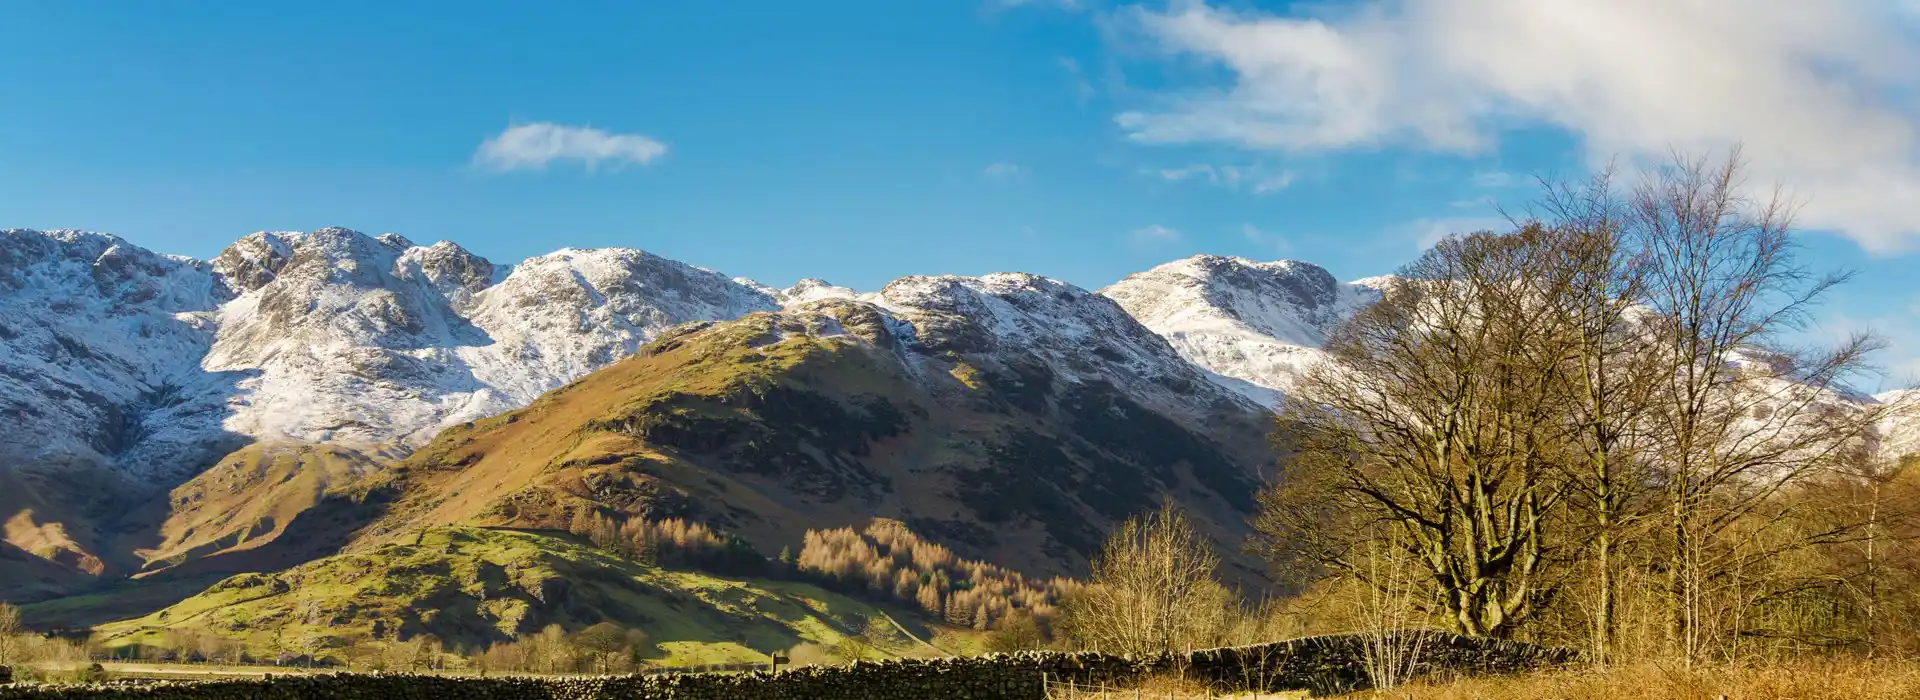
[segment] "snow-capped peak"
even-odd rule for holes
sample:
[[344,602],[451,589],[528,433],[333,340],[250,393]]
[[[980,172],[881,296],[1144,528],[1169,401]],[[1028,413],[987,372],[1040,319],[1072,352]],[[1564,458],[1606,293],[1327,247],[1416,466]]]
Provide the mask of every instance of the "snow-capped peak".
[[1005,362],[1038,362],[1052,378],[1071,383],[1107,382],[1132,397],[1169,414],[1189,416],[1228,404],[1247,406],[1238,395],[1220,390],[1210,379],[1231,387],[1239,382],[1215,378],[1181,358],[1174,348],[1110,299],[1058,280],[1025,273],[994,273],[977,277],[947,276],[911,276],[890,282],[879,292],[861,297],[911,325],[908,334],[921,351],[976,357],[996,357]]
[[1318,349],[1338,325],[1380,296],[1378,286],[1391,278],[1370,278],[1359,283],[1340,283],[1322,267],[1299,261],[1258,262],[1238,257],[1200,255],[1174,261],[1130,276],[1100,291],[1145,325],[1167,339],[1184,358],[1221,376],[1243,381],[1223,383],[1265,404],[1272,404],[1310,366],[1323,356]]
[[31,417],[18,445],[0,440],[0,456],[31,463],[60,462],[107,467],[159,485],[180,478],[235,441],[270,440],[419,443],[445,426],[517,407],[544,392],[627,355],[666,328],[686,321],[723,319],[779,307],[773,296],[715,273],[632,249],[563,250],[500,267],[450,241],[420,247],[399,234],[367,235],[341,227],[310,232],[263,231],[240,238],[209,262],[157,255],[109,235],[69,231],[5,231],[0,240],[0,410]]
[[776,296],[784,306],[793,306],[823,299],[855,299],[860,297],[859,293],[852,289],[833,285],[825,280],[817,278],[803,278],[788,288],[777,292]]

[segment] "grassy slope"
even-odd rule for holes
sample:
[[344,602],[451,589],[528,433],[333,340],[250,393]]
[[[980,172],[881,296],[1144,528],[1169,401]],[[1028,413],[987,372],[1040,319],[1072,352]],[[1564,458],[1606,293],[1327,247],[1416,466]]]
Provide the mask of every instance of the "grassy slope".
[[[241,447],[166,494],[137,495],[114,489],[115,479],[101,474],[63,479],[0,467],[0,513],[8,513],[0,549],[0,600],[39,602],[67,595],[67,608],[107,598],[113,610],[124,610],[120,598],[148,599],[158,592],[180,590],[177,584],[132,586],[124,579],[160,576],[204,581],[207,576],[277,569],[336,552],[353,533],[379,514],[360,481],[383,468],[392,457],[377,450],[342,446],[260,443]],[[41,497],[49,492],[85,493],[91,490],[90,501],[72,495],[50,500]],[[84,502],[86,512],[70,512],[48,504]]]
[[340,446],[260,443],[238,449],[185,483],[128,511],[114,513],[106,521],[119,523],[103,548],[117,564],[96,578],[0,543],[0,599],[23,602],[29,623],[39,628],[84,628],[102,622],[147,614],[197,593],[211,583],[234,573],[277,570],[336,553],[358,529],[377,516],[381,507],[360,482],[383,468],[389,457],[377,451]]
[[97,584],[86,588],[85,592],[46,599],[21,605],[24,622],[31,628],[39,630],[83,630],[106,622],[148,615],[196,594],[226,577],[216,574],[120,580],[106,585]]
[[[395,471],[406,494],[370,533],[369,541],[382,542],[421,526],[448,524],[555,525],[581,505],[618,511],[697,517],[740,532],[763,545],[796,544],[804,529],[847,525],[873,516],[886,491],[885,478],[866,468],[873,460],[834,455],[819,459],[790,459],[794,452],[819,452],[814,445],[794,445],[797,436],[887,450],[889,438],[863,435],[860,426],[827,424],[830,417],[857,422],[863,412],[851,403],[883,400],[904,414],[927,410],[899,367],[854,339],[798,336],[765,343],[774,330],[768,317],[754,317],[653,343],[642,352],[544,396],[524,409],[448,429]],[[768,420],[740,406],[752,396],[786,391],[820,399],[844,412]],[[689,434],[716,435],[735,443],[759,440],[770,454],[717,458],[685,443]],[[934,494],[946,488],[937,474],[928,474],[917,484],[919,493]],[[680,439],[663,436],[678,426]]]
[[558,623],[573,631],[607,618],[646,631],[666,664],[764,660],[764,653],[807,643],[830,644],[861,629],[876,612],[871,606],[806,584],[756,580],[730,580],[697,572],[651,567],[620,559],[563,536],[476,528],[435,528],[369,551],[329,557],[278,573],[237,575],[156,614],[100,626],[111,647],[155,642],[171,630],[189,629],[238,641],[261,655],[328,636],[343,641],[364,635],[390,639],[430,633],[453,645],[476,647]]
[[1109,523],[1153,506],[1167,492],[1219,527],[1228,549],[1239,543],[1253,485],[1242,465],[1269,459],[1259,425],[1244,431],[1252,444],[1226,450],[1095,386],[1065,385],[1048,377],[981,371],[960,353],[903,362],[892,340],[843,307],[837,324],[855,331],[850,336],[819,333],[820,316],[758,315],[664,337],[631,357],[548,394],[524,409],[448,429],[386,477],[401,495],[387,516],[363,535],[360,547],[390,541],[420,527],[453,524],[557,526],[576,508],[693,517],[741,533],[767,553],[797,544],[804,529],[857,525],[875,516],[895,518],[966,555],[1038,574],[1078,574]]
[[128,531],[152,533],[150,542],[125,542],[142,563],[141,577],[165,571],[178,575],[274,570],[333,553],[374,514],[357,488],[361,480],[383,468],[384,456],[345,446],[259,443],[235,451],[162,498],[156,499],[127,517]]

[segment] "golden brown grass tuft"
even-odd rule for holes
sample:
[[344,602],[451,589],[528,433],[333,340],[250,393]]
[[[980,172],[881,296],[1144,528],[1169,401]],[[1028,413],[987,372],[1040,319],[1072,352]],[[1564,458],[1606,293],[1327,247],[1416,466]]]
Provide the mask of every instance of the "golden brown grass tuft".
[[1774,665],[1698,667],[1690,670],[1674,665],[1646,664],[1603,669],[1581,669],[1514,676],[1470,679],[1432,685],[1418,684],[1370,694],[1375,697],[1414,700],[1467,700],[1516,698],[1568,700],[1610,700],[1620,698],[1639,700],[1780,700],[1886,700],[1920,698],[1920,662],[1906,661],[1835,660],[1791,661]]

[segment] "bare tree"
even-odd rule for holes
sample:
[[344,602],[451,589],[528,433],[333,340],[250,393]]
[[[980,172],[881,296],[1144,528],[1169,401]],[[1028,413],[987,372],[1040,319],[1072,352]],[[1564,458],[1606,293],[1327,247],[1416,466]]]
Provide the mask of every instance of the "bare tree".
[[1610,165],[1579,184],[1542,180],[1543,195],[1519,225],[1540,230],[1557,283],[1542,287],[1540,301],[1552,315],[1546,320],[1557,329],[1555,348],[1560,353],[1561,411],[1567,428],[1564,466],[1576,544],[1590,554],[1591,582],[1589,653],[1597,663],[1614,660],[1624,551],[1657,504],[1655,480],[1650,469],[1652,439],[1649,428],[1654,395],[1669,367],[1656,351],[1649,329],[1639,321],[1648,289],[1650,263],[1615,184],[1615,171]]
[[1867,369],[1866,354],[1879,346],[1869,334],[1855,334],[1826,349],[1788,346],[1785,333],[1803,328],[1815,303],[1849,274],[1817,274],[1795,260],[1791,204],[1777,189],[1766,199],[1747,198],[1738,149],[1719,160],[1675,156],[1671,165],[1652,173],[1628,198],[1627,225],[1635,230],[1647,257],[1646,323],[1659,355],[1669,363],[1654,396],[1654,428],[1660,438],[1661,474],[1667,486],[1671,643],[1686,661],[1698,659],[1721,631],[1706,621],[1705,591],[1717,579],[1764,552],[1737,553],[1716,547],[1727,530],[1803,477],[1864,449],[1882,410],[1869,405],[1847,406],[1832,400],[1848,391],[1845,383]]
[[1362,654],[1365,669],[1375,689],[1390,690],[1411,681],[1418,671],[1427,636],[1418,623],[1421,618],[1412,576],[1403,559],[1403,548],[1391,537],[1384,542],[1369,543],[1375,548],[1368,558],[1368,578],[1374,584],[1366,589],[1361,608],[1364,622]]
[[1486,233],[1444,240],[1401,271],[1402,280],[1333,336],[1326,348],[1332,360],[1313,368],[1297,383],[1282,417],[1283,431],[1297,436],[1297,453],[1282,469],[1279,486],[1267,492],[1255,524],[1270,555],[1314,573],[1335,573],[1370,582],[1367,541],[1391,533],[1423,570],[1424,602],[1462,634],[1509,636],[1557,588],[1544,567],[1556,548],[1547,530],[1567,491],[1560,472],[1567,435],[1559,410],[1564,335],[1553,322],[1556,307],[1541,301],[1566,284],[1542,229],[1530,227],[1504,237]]
[[18,638],[23,630],[19,608],[4,602],[0,602],[0,666],[7,666],[15,663],[19,642]]
[[1144,655],[1187,650],[1215,645],[1224,630],[1231,595],[1215,578],[1219,559],[1192,522],[1169,502],[1149,516],[1131,518],[1114,531],[1093,563],[1090,585],[1068,599],[1064,623],[1070,637],[1083,647],[1114,653]]

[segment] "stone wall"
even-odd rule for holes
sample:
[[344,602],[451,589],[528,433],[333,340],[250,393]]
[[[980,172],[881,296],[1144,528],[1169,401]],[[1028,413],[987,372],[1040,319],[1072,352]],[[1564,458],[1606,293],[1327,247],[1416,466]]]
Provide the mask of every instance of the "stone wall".
[[[1045,679],[1118,684],[1148,674],[1178,673],[1223,689],[1304,689],[1322,692],[1365,687],[1365,637],[1330,636],[1142,659],[1090,652],[1029,652],[946,659],[905,659],[845,666],[813,666],[774,672],[650,675],[569,678],[461,677],[373,674],[290,675],[261,680],[234,680],[131,685],[48,686],[16,685],[0,687],[0,700],[371,700],[387,698],[505,700],[888,700],[899,698],[962,698],[970,700],[1043,700]],[[1433,633],[1413,633],[1391,641],[1420,647],[1423,673],[1504,673],[1576,661],[1574,652],[1492,640]]]
[[1506,641],[1425,631],[1394,634],[1379,638],[1351,635],[1310,637],[1269,644],[1198,651],[1184,657],[1161,661],[1159,672],[1175,671],[1223,690],[1312,690],[1320,693],[1364,689],[1370,683],[1366,663],[1369,645],[1398,647],[1413,664],[1412,673],[1419,676],[1478,675],[1504,674],[1569,664],[1580,660],[1576,651]]

